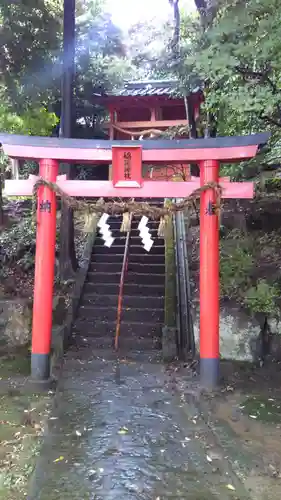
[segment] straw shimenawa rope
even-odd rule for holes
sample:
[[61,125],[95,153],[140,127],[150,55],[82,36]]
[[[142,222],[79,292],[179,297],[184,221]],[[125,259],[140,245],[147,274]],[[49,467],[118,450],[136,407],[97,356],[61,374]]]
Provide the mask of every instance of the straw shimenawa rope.
[[33,188],[33,201],[36,207],[38,189],[42,186],[48,187],[70,207],[74,210],[100,214],[105,213],[112,215],[119,215],[125,212],[133,213],[136,215],[146,215],[156,219],[188,208],[192,203],[200,198],[201,193],[211,189],[213,189],[215,193],[216,201],[214,209],[220,209],[222,189],[218,183],[210,182],[203,186],[193,191],[190,196],[184,198],[181,202],[177,203],[170,202],[167,207],[158,207],[149,205],[147,202],[137,202],[133,200],[124,201],[114,200],[105,202],[103,198],[101,198],[96,202],[92,202],[78,199],[67,194],[56,184],[40,178],[35,184]]
[[64,203],[74,210],[82,212],[86,214],[99,214],[106,213],[110,215],[124,215],[126,220],[131,212],[136,216],[140,215],[144,215],[154,220],[160,219],[159,230],[160,235],[164,233],[164,228],[168,216],[172,214],[189,208],[193,208],[194,202],[200,198],[201,193],[211,189],[214,190],[216,201],[212,208],[217,215],[220,213],[222,189],[218,183],[212,182],[208,183],[192,192],[191,195],[185,198],[180,203],[175,203],[170,201],[163,207],[152,206],[145,202],[137,202],[133,200],[123,201],[117,200],[105,201],[102,197],[95,202],[87,201],[72,197],[67,194],[56,184],[40,178],[35,184],[33,190],[33,215],[36,220],[36,213],[38,189],[42,186],[50,188]]

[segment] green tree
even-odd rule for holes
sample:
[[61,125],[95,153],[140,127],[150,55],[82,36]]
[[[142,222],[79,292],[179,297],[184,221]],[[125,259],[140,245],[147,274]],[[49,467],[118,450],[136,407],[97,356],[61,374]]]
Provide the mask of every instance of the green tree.
[[281,62],[280,55],[281,43],[280,39],[281,29],[279,18],[281,11],[281,6],[278,0],[251,0],[247,3],[239,1],[225,1],[223,6],[218,11],[209,28],[203,31],[198,28],[198,35],[193,47],[193,53],[187,53],[185,60],[185,69],[193,69],[207,86],[206,99],[206,105],[209,110],[219,112],[223,115],[224,120],[219,120],[223,128],[233,130],[235,122],[238,130],[253,132],[261,128],[276,127],[281,129],[281,89],[280,82]]
[[[1,98],[0,101],[0,128],[1,132],[28,135],[37,135],[42,136],[49,135],[56,124],[58,119],[54,113],[51,113],[44,107],[35,108],[26,110],[20,115],[17,114],[7,102],[5,102],[4,93],[0,93]],[[0,151],[0,226],[3,225],[4,220],[2,196],[2,186],[6,168],[8,168],[9,164],[8,158]]]
[[27,0],[19,2],[12,2],[8,0],[1,0],[0,5],[0,67],[1,81],[5,88],[5,93],[14,107],[21,108],[34,101],[42,103],[48,99],[50,91],[54,91],[54,86],[57,82],[57,75],[54,69],[53,64],[57,57],[60,44],[62,28],[62,0]]

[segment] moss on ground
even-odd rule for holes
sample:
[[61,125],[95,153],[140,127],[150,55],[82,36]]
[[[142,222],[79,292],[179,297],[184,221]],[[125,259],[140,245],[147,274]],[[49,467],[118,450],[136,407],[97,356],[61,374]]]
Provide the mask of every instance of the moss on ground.
[[270,399],[264,396],[258,395],[256,396],[250,396],[245,399],[240,407],[244,414],[255,420],[268,423],[272,423],[281,424],[281,401],[278,399],[270,397]]
[[43,426],[51,396],[47,394],[27,394],[18,388],[29,373],[30,363],[28,350],[0,358],[0,500],[21,500],[27,496],[27,490],[29,479],[35,467],[36,459],[40,449]]

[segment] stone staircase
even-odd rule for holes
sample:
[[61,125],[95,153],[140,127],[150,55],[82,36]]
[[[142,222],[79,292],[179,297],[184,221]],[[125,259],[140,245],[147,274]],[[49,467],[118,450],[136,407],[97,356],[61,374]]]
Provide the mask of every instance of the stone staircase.
[[[146,252],[143,248],[137,227],[141,217],[133,217],[129,245],[128,269],[125,278],[119,344],[119,350],[125,353],[132,351],[153,351],[161,349],[161,343],[162,327],[164,323],[165,268],[165,248],[164,239],[157,237],[158,222],[151,221],[147,224],[150,227],[154,242],[150,252]],[[106,248],[99,232],[93,249],[89,270],[84,287],[77,318],[73,330],[73,335],[76,345],[87,345],[93,349],[113,349],[116,327],[118,295],[126,238],[126,233],[120,233],[122,218],[111,216],[108,220],[115,240],[111,248]]]

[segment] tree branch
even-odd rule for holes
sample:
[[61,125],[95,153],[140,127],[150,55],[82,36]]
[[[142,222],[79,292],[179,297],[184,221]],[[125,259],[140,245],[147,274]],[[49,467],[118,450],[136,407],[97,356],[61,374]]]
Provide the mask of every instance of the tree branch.
[[171,45],[173,53],[177,56],[179,52],[180,36],[180,15],[179,4],[179,0],[169,0],[169,3],[173,6],[174,16],[174,32],[172,41]]
[[280,90],[276,85],[271,79],[269,76],[269,69],[267,69],[263,71],[254,71],[250,69],[239,66],[237,66],[236,69],[238,72],[244,76],[246,76],[258,79],[268,83],[270,86],[274,94],[280,92]]

